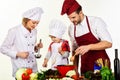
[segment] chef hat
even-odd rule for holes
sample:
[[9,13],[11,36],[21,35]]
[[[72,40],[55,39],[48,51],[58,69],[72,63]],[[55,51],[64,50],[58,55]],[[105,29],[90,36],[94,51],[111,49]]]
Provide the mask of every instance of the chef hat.
[[37,7],[30,9],[23,13],[23,18],[27,18],[32,20],[39,21],[41,17],[41,15],[43,12],[42,8],[38,7]]
[[61,39],[66,30],[67,29],[65,25],[62,21],[55,19],[54,19],[50,22],[49,29],[49,35],[51,35]]
[[75,0],[64,0],[64,2],[62,8],[61,15],[65,14],[65,12],[68,16],[69,15],[73,12],[75,11],[80,7],[82,6]]

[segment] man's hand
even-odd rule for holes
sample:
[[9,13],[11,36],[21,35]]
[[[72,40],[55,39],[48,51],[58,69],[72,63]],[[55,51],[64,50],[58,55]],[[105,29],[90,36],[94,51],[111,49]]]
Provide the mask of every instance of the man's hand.
[[78,47],[75,51],[75,55],[79,55],[77,54],[83,55],[89,51],[90,49],[88,45],[86,45]]

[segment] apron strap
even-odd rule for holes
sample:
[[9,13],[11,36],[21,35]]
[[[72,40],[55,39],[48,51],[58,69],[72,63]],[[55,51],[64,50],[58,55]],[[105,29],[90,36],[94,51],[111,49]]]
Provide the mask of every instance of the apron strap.
[[89,31],[91,32],[90,26],[87,15],[86,18],[86,20]]
[[[86,20],[89,31],[91,32],[90,26],[87,15],[86,18]],[[76,25],[74,25],[74,37],[76,37]]]
[[74,39],[76,36],[76,25],[74,25]]

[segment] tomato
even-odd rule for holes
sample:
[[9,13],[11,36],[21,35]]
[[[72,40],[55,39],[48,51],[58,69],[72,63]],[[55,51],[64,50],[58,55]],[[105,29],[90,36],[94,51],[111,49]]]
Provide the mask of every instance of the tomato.
[[75,80],[79,80],[78,76],[76,75],[72,75],[71,79],[72,78]]
[[27,75],[29,75],[33,72],[31,68],[27,68],[26,71]]

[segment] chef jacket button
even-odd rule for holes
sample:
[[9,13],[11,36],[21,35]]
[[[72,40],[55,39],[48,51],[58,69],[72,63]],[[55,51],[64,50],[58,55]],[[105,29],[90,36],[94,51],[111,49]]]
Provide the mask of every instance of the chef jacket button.
[[27,45],[30,46],[30,44]]
[[24,35],[25,38],[27,38],[27,35]]
[[31,53],[34,54],[34,52]]
[[32,62],[34,62],[33,59]]
[[29,37],[32,38],[32,36]]
[[34,46],[34,44],[31,45]]
[[30,61],[27,62],[30,63]]

